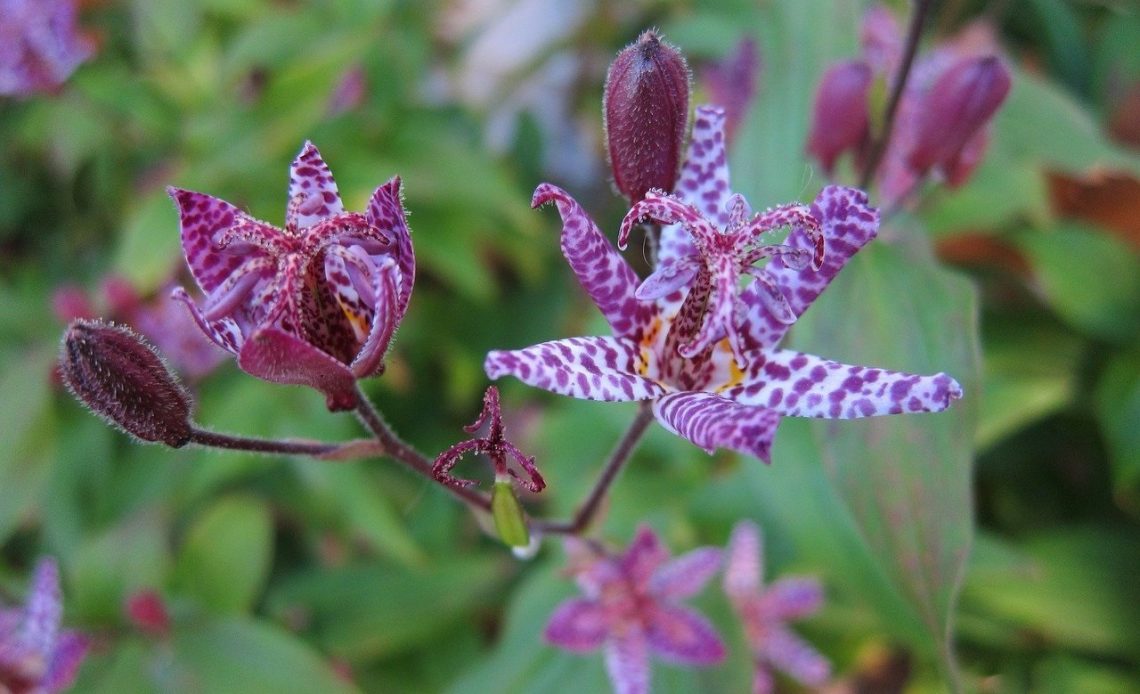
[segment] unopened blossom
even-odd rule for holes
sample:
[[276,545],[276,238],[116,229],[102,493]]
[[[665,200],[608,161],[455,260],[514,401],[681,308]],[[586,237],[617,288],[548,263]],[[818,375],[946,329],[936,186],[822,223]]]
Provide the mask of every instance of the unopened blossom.
[[198,306],[183,289],[173,295],[186,304],[200,327],[215,343],[237,356],[239,367],[254,376],[277,383],[308,385],[324,392],[330,410],[350,409],[356,405],[355,380],[381,373],[384,354],[408,304],[414,278],[414,254],[400,194],[400,179],[395,177],[374,191],[365,214],[345,212],[330,170],[313,144],[307,142],[292,165],[284,230],[254,219],[229,203],[208,195],[174,188],[169,191],[180,210],[182,246],[188,265],[206,299]]
[[[708,258],[682,223],[663,228],[656,272],[640,300],[638,277],[580,206],[563,190],[545,183],[536,190],[533,206],[554,202],[563,220],[561,248],[578,280],[609,322],[612,336],[566,338],[512,351],[491,351],[485,360],[485,370],[492,379],[510,374],[535,387],[578,398],[607,401],[651,400],[657,420],[666,428],[710,452],[721,446],[769,460],[771,444],[781,416],[841,418],[943,410],[962,394],[959,384],[945,373],[924,376],[859,365],[850,365],[779,347],[791,321],[806,310],[857,251],[877,235],[879,217],[862,191],[834,186],[823,189],[807,212],[820,225],[818,233],[805,218],[794,224],[783,245],[795,252],[775,252],[761,271],[765,277],[739,292],[722,290],[732,309],[712,313],[714,327],[705,330],[724,335],[688,357],[684,353],[707,323],[706,307],[687,299],[695,289],[675,280],[669,292],[653,290],[651,281],[668,281],[666,268],[683,266],[693,257]],[[712,231],[728,229],[747,216],[729,186],[721,109],[707,107],[698,109],[687,159],[672,198],[703,217]],[[714,271],[712,283],[723,282],[721,270]],[[822,234],[825,249],[819,254],[817,241]],[[739,266],[724,271],[734,276]]]
[[806,577],[785,577],[767,586],[763,586],[763,557],[761,531],[752,521],[741,521],[734,528],[728,545],[724,579],[724,589],[741,622],[755,662],[753,694],[769,694],[775,690],[771,668],[780,670],[805,686],[820,687],[830,678],[830,666],[822,655],[788,628],[787,622],[809,616],[818,610],[823,600],[823,590],[817,579]]
[[63,691],[72,686],[87,649],[87,640],[77,632],[61,630],[62,602],[57,565],[54,560],[45,557],[36,566],[24,607],[0,607],[0,691],[18,694],[50,694]]
[[680,164],[689,114],[689,73],[685,59],[678,49],[665,42],[655,31],[649,30],[620,52],[609,67],[603,98],[607,149],[616,188],[633,203],[640,201],[650,189],[670,189],[675,182]]
[[167,284],[151,295],[143,295],[125,278],[112,275],[101,281],[98,292],[91,294],[74,285],[64,285],[53,292],[52,307],[57,319],[66,324],[76,319],[99,318],[126,325],[136,330],[156,347],[162,355],[179,374],[191,380],[201,379],[210,373],[226,358],[226,354],[204,335],[182,305],[170,296],[174,283]]
[[37,93],[50,92],[61,86],[77,67],[94,53],[94,43],[79,31],[76,25],[76,0],[0,0],[0,95],[26,97]]
[[650,691],[650,653],[668,662],[684,665],[711,665],[723,660],[726,648],[710,623],[698,613],[678,602],[697,593],[720,568],[721,552],[713,547],[698,548],[670,561],[667,549],[650,527],[641,526],[625,553],[616,556],[602,555],[577,540],[567,540],[571,569],[584,597],[567,599],[557,607],[544,631],[545,640],[559,648],[582,653],[602,648],[608,674],[615,691],[621,694],[638,694]]
[[[984,25],[974,25],[916,57],[898,103],[889,141],[875,174],[880,198],[888,205],[896,204],[916,189],[929,176],[954,187],[966,182],[985,154],[991,120],[1010,90],[1010,72],[996,55],[997,43]],[[885,95],[899,78],[904,43],[900,27],[891,12],[883,6],[873,6],[864,16],[861,34],[862,57],[832,66],[825,74],[817,92],[807,149],[830,175],[836,158],[850,151],[862,167],[872,122],[880,115],[871,111],[884,105],[869,98],[875,82]]]

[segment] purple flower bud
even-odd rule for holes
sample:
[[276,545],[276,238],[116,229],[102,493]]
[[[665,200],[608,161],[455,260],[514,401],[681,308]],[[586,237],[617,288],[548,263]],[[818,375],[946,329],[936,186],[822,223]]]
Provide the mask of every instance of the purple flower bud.
[[806,151],[819,160],[827,173],[831,175],[836,159],[845,152],[859,147],[867,137],[869,124],[868,96],[873,76],[870,67],[861,61],[848,61],[834,65],[824,74],[817,92],[813,112],[813,118]]
[[175,448],[185,445],[191,437],[190,409],[192,401],[152,346],[128,328],[98,321],[75,320],[65,333],[60,356],[60,370],[66,384],[75,397],[113,425],[144,441],[159,442]]
[[676,48],[662,41],[652,30],[643,33],[637,41],[621,51],[610,66],[604,92],[604,113],[609,158],[617,189],[633,203],[639,202],[650,189],[672,190],[680,164],[689,111],[689,72],[684,57]]
[[977,132],[986,125],[1008,94],[1011,84],[1009,72],[995,56],[962,59],[941,75],[933,85],[925,100],[917,127],[915,145],[908,158],[908,165],[917,172],[923,173],[937,165],[945,171],[957,168],[959,156]]

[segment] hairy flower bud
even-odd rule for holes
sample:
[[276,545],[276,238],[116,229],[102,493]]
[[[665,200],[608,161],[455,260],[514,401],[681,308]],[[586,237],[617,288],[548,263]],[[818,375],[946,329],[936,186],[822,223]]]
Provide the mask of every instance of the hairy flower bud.
[[953,168],[963,150],[979,130],[986,125],[1008,94],[1011,85],[1010,74],[995,56],[960,60],[937,79],[926,98],[921,114],[914,146],[907,162],[915,172],[924,173],[934,166],[947,170]]
[[60,356],[60,370],[64,381],[75,397],[113,425],[144,441],[160,442],[172,447],[181,447],[189,441],[191,434],[190,414],[191,400],[154,349],[139,336],[127,327],[87,320],[75,320],[65,333]]
[[662,41],[652,30],[643,33],[636,42],[621,51],[609,67],[604,94],[604,112],[608,153],[616,187],[632,204],[641,201],[649,189],[672,190],[680,165],[689,112],[689,71],[683,56],[676,48]]
[[833,65],[823,76],[816,96],[810,133],[806,151],[818,159],[828,174],[832,173],[836,159],[845,152],[859,147],[867,136],[869,123],[868,95],[872,82],[872,71],[868,65],[860,61],[850,61]]

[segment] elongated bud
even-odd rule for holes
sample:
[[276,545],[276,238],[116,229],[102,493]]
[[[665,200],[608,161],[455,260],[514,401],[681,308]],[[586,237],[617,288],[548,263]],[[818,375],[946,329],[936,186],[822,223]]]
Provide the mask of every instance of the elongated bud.
[[189,441],[192,429],[190,421],[191,399],[153,348],[129,328],[90,320],[75,320],[65,333],[60,356],[60,370],[64,381],[75,397],[113,425],[144,441],[160,442],[172,447],[181,447]]
[[604,112],[608,153],[616,187],[632,204],[641,200],[650,188],[672,191],[680,165],[689,112],[689,72],[684,57],[676,48],[662,41],[653,30],[643,33],[636,42],[622,50],[610,65],[604,93]]
[[492,509],[492,515],[497,532],[504,543],[513,548],[526,548],[530,542],[528,527],[524,512],[515,494],[509,477],[497,477],[493,486],[491,505]]
[[873,75],[869,66],[860,61],[848,61],[831,66],[824,75],[817,90],[810,133],[807,145],[807,152],[817,158],[828,175],[832,174],[836,160],[841,154],[859,147],[868,135],[869,120],[868,97]]
[[996,57],[964,58],[944,72],[933,85],[923,105],[914,146],[908,158],[910,167],[921,174],[935,166],[950,168],[976,133],[987,124],[1008,94],[1011,84],[1009,73]]

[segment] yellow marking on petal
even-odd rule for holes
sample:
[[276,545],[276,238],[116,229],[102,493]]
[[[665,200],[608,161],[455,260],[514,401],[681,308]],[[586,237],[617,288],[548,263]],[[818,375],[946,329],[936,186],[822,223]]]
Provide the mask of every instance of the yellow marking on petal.
[[719,393],[739,385],[743,382],[745,373],[738,364],[735,358],[728,338],[726,337],[719,341],[714,347],[714,351],[718,351],[722,353],[727,357],[728,377],[726,381],[721,385],[715,388],[714,392]]
[[370,327],[367,316],[353,310],[338,299],[338,303],[344,315],[353,329],[356,339],[362,342],[366,340],[370,331]]
[[649,376],[650,365],[653,360],[654,351],[653,349],[661,329],[662,323],[659,317],[655,317],[650,326],[643,336],[639,346],[639,352],[636,364],[636,370],[639,375],[647,377]]

